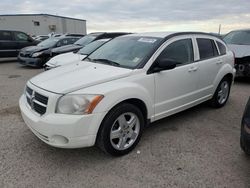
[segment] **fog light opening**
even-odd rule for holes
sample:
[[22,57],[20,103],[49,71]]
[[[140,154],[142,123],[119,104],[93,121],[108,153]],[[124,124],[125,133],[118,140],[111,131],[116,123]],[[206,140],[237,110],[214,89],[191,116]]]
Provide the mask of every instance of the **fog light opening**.
[[51,140],[51,143],[58,145],[64,145],[68,143],[69,141],[66,137],[59,135],[54,135],[52,136],[50,142]]

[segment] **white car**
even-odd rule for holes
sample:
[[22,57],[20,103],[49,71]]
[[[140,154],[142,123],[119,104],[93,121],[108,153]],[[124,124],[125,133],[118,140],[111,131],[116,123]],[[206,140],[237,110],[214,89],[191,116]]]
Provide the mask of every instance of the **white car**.
[[225,105],[228,99],[231,85],[234,79],[235,74],[233,53],[228,49],[222,40],[209,34],[191,32],[181,33],[163,33],[151,33],[133,34],[116,38],[102,46],[91,54],[83,61],[72,65],[64,66],[42,73],[29,80],[24,93],[21,97],[19,103],[23,119],[32,132],[44,142],[52,146],[63,148],[77,148],[97,145],[106,152],[112,155],[123,155],[131,151],[138,143],[145,125],[189,108],[209,100],[214,107],[221,107]]
[[112,39],[101,39],[93,42],[80,49],[78,52],[74,53],[75,52],[70,52],[58,55],[50,59],[45,65],[45,70],[47,70],[58,67],[64,65],[72,64],[72,63],[81,61],[82,60],[88,55],[110,40]]

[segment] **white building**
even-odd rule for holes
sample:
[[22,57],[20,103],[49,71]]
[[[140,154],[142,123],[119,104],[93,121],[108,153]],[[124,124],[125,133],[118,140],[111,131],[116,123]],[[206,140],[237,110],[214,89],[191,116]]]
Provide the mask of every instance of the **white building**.
[[82,34],[86,34],[86,20],[73,18],[54,15],[46,14],[15,14],[13,15],[0,15],[0,29],[3,30],[16,30],[26,32],[27,34],[34,35],[44,35],[48,34],[52,32],[57,33],[69,33]]

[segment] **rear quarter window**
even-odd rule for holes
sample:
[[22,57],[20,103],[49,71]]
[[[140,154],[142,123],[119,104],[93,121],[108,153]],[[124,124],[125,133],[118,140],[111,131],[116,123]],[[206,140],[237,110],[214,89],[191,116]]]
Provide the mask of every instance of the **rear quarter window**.
[[197,38],[197,42],[199,50],[200,58],[200,60],[211,58],[212,58],[219,55],[218,51],[214,42],[214,40],[202,38]]
[[220,52],[220,55],[225,55],[226,53],[226,49],[225,45],[220,42],[216,41],[218,47]]

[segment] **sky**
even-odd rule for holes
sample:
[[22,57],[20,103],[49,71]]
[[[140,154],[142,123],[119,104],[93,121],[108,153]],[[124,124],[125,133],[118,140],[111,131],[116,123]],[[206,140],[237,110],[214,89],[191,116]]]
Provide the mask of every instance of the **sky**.
[[232,30],[246,28],[250,28],[250,0],[165,0],[91,0],[56,0],[58,1],[50,0],[0,0],[0,14],[40,13],[53,14],[63,16],[67,16],[87,20],[87,32],[104,31],[150,32],[155,31],[201,31],[218,33],[220,23],[221,25],[221,33],[226,33]]

